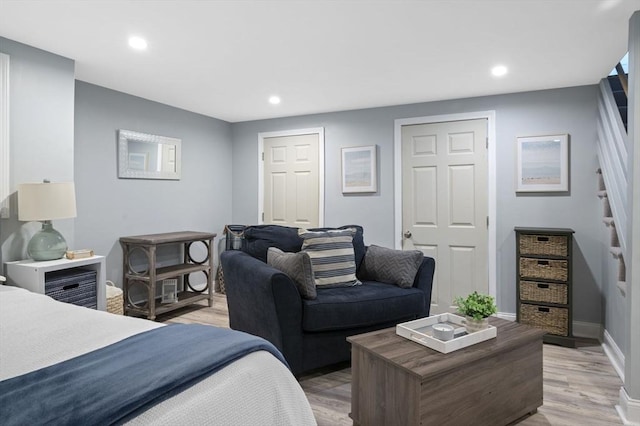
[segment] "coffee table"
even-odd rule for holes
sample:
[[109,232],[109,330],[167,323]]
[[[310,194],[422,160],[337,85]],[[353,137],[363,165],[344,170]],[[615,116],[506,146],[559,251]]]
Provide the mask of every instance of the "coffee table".
[[544,330],[496,318],[490,318],[490,323],[497,327],[497,337],[447,354],[443,354],[397,335],[394,327],[347,338],[352,345],[352,418],[355,425],[505,425],[536,411],[543,403],[542,348]]

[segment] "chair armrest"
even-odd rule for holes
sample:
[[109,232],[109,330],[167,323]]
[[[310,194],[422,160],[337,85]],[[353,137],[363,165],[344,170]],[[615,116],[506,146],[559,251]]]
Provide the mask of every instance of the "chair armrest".
[[298,290],[292,280],[284,273],[242,251],[231,250],[221,253],[221,259],[231,328],[262,337],[274,344],[283,354],[293,370],[302,344],[302,300]]
[[422,313],[421,317],[429,316],[431,300],[433,280],[435,269],[435,261],[433,258],[425,256],[420,267],[419,268],[414,281],[413,287],[421,289],[425,293],[426,307],[426,311]]

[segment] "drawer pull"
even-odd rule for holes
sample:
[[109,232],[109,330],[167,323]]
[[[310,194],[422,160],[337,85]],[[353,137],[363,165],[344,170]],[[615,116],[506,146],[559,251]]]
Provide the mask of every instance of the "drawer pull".
[[538,307],[538,311],[540,312],[544,312],[546,313],[550,312],[550,309],[547,307]]
[[536,263],[538,263],[538,265],[543,266],[549,266],[549,261],[544,260],[540,260]]
[[539,283],[537,285],[538,288],[543,289],[547,289],[549,288],[549,284],[545,284]]
[[79,283],[77,283],[73,284],[67,285],[63,287],[63,290],[68,290],[72,289],[77,288],[79,287]]
[[537,241],[542,242],[547,242],[549,241],[549,237],[545,237],[539,236],[538,238],[537,236]]

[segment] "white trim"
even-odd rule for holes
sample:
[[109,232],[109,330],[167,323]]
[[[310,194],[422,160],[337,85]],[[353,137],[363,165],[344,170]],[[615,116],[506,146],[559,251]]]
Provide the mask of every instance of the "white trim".
[[257,224],[263,224],[262,213],[262,209],[264,202],[264,167],[263,163],[264,139],[272,137],[297,136],[311,134],[318,134],[319,146],[318,158],[319,174],[319,194],[318,227],[324,227],[325,199],[325,152],[324,127],[319,127],[315,128],[311,128],[264,132],[258,133],[258,193]]
[[516,315],[515,313],[511,313],[499,312],[495,315],[499,318],[514,322],[516,321]]
[[487,119],[488,157],[488,214],[489,218],[488,241],[488,274],[489,294],[495,297],[497,293],[497,238],[496,215],[497,210],[496,181],[496,114],[494,110],[473,112],[398,119],[394,120],[394,244],[396,249],[402,249],[402,177],[401,138],[401,126],[408,125],[479,119]]
[[580,321],[573,321],[572,325],[573,327],[573,335],[576,337],[581,337],[585,338],[596,339],[601,342],[602,338],[603,330],[601,325],[597,323],[584,322]]
[[619,405],[615,406],[618,413],[624,425],[640,426],[640,400],[632,399],[627,393],[624,387],[621,387],[619,397]]
[[604,330],[603,341],[601,346],[605,354],[609,359],[614,369],[622,381],[624,383],[624,374],[625,358],[624,354],[610,335],[607,330]]
[[9,122],[9,86],[10,58],[8,55],[0,53],[0,171],[0,218],[9,218],[10,214],[10,205],[9,200],[11,191],[10,188],[10,155]]

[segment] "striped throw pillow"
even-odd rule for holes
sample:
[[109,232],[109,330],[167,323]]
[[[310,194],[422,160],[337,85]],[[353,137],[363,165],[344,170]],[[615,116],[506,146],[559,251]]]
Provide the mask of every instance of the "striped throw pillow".
[[310,231],[303,229],[298,230],[299,236],[303,239],[302,250],[308,253],[310,258],[316,286],[325,288],[343,286],[351,286],[361,284],[356,277],[355,253],[352,240],[356,230],[350,228],[342,230]]

